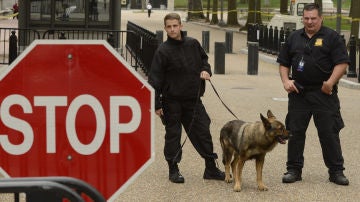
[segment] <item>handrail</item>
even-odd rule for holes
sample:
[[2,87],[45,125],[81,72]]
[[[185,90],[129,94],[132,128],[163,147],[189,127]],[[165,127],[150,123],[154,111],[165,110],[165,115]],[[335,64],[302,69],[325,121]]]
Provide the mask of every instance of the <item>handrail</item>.
[[100,202],[105,202],[106,200],[99,191],[89,184],[79,179],[70,177],[56,176],[52,176],[50,177],[26,177],[12,178],[8,178],[0,179],[0,182],[31,182],[46,181],[58,183],[68,187],[75,190],[79,193],[83,193],[90,197],[93,201]]
[[84,199],[72,189],[62,184],[54,182],[48,181],[5,181],[1,180],[0,183],[0,193],[18,193],[25,192],[23,193],[42,192],[53,192],[64,197],[68,199],[72,202],[84,202]]

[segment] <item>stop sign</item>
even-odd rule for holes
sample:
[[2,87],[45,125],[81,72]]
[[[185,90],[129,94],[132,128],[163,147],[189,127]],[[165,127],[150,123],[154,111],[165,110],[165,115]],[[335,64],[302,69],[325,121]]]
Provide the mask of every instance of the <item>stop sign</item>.
[[74,177],[85,181],[97,188],[109,201],[114,200],[136,176],[140,174],[154,159],[153,140],[153,102],[154,92],[148,84],[107,42],[98,40],[84,41],[45,40],[33,42],[13,63],[0,72],[0,165],[3,175],[10,177],[65,176]]

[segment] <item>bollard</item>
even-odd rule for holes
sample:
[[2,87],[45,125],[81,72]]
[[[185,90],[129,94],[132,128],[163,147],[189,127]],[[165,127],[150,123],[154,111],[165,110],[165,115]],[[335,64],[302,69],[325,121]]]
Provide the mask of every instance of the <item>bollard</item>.
[[16,31],[12,31],[11,34],[11,36],[9,38],[9,66],[17,57],[17,40]]
[[210,32],[208,31],[202,31],[202,46],[206,53],[209,53],[209,38]]
[[247,74],[250,75],[257,75],[258,73],[258,63],[259,57],[258,46],[258,42],[248,42],[248,65]]
[[[232,53],[233,49],[233,32],[231,31],[226,31],[225,40],[226,49],[226,53]],[[255,31],[257,30],[255,30],[254,33],[256,33]]]
[[217,74],[225,74],[225,50],[226,52],[225,43],[223,42],[215,42],[215,50],[214,67],[214,73]]
[[162,42],[163,44],[163,31],[161,30],[157,30],[156,33],[156,38],[158,41],[159,46]]
[[257,34],[257,29],[256,31],[257,27],[256,24],[250,23],[248,25],[247,40],[248,41],[257,41],[257,40],[256,36],[257,38],[256,32]]
[[356,42],[355,37],[353,34],[350,38],[349,43],[349,49],[350,65],[349,65],[347,77],[353,78],[357,77],[356,70]]

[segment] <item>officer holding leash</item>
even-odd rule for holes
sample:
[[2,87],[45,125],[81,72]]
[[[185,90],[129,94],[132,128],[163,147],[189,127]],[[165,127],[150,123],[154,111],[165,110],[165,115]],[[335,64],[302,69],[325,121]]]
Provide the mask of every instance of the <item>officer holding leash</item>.
[[343,40],[338,33],[333,30],[322,25],[322,14],[321,9],[317,3],[311,3],[305,5],[303,12],[303,18],[304,28],[291,33],[284,45],[276,61],[280,64],[279,70],[284,89],[288,92],[288,113],[286,119],[286,126],[291,132],[292,136],[289,140],[288,145],[287,171],[282,178],[283,183],[292,183],[301,180],[302,169],[304,164],[304,158],[303,154],[305,145],[306,132],[309,122],[312,116],[316,127],[322,150],[323,158],[329,174],[329,181],[339,185],[348,185],[349,181],[345,176],[343,172],[344,168],[344,159],[342,155],[339,133],[344,126],[340,111],[340,102],[337,94],[338,90],[337,86],[338,82],[344,74],[350,62],[345,44]]
[[179,170],[178,165],[182,156],[181,136],[183,127],[195,149],[205,161],[205,170],[203,176],[204,179],[224,180],[225,176],[224,172],[220,171],[216,164],[217,155],[213,150],[213,144],[210,132],[210,119],[201,100],[205,90],[205,80],[209,80],[212,73],[208,61],[208,57],[198,41],[193,38],[184,36],[180,16],[176,13],[168,13],[164,19],[164,28],[168,37],[166,41],[160,45],[154,55],[149,76],[149,83],[155,88],[155,106],[156,114],[163,117],[166,132],[165,137],[164,155],[169,167],[169,180],[174,183],[184,183],[184,179]]

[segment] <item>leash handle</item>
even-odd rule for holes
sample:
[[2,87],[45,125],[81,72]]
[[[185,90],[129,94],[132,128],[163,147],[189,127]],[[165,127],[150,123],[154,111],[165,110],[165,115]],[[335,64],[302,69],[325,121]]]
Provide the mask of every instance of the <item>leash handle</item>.
[[219,99],[222,103],[225,108],[238,120],[240,119],[230,110],[230,109],[223,101],[220,96],[213,84],[209,78],[208,82],[209,81],[215,93]]

